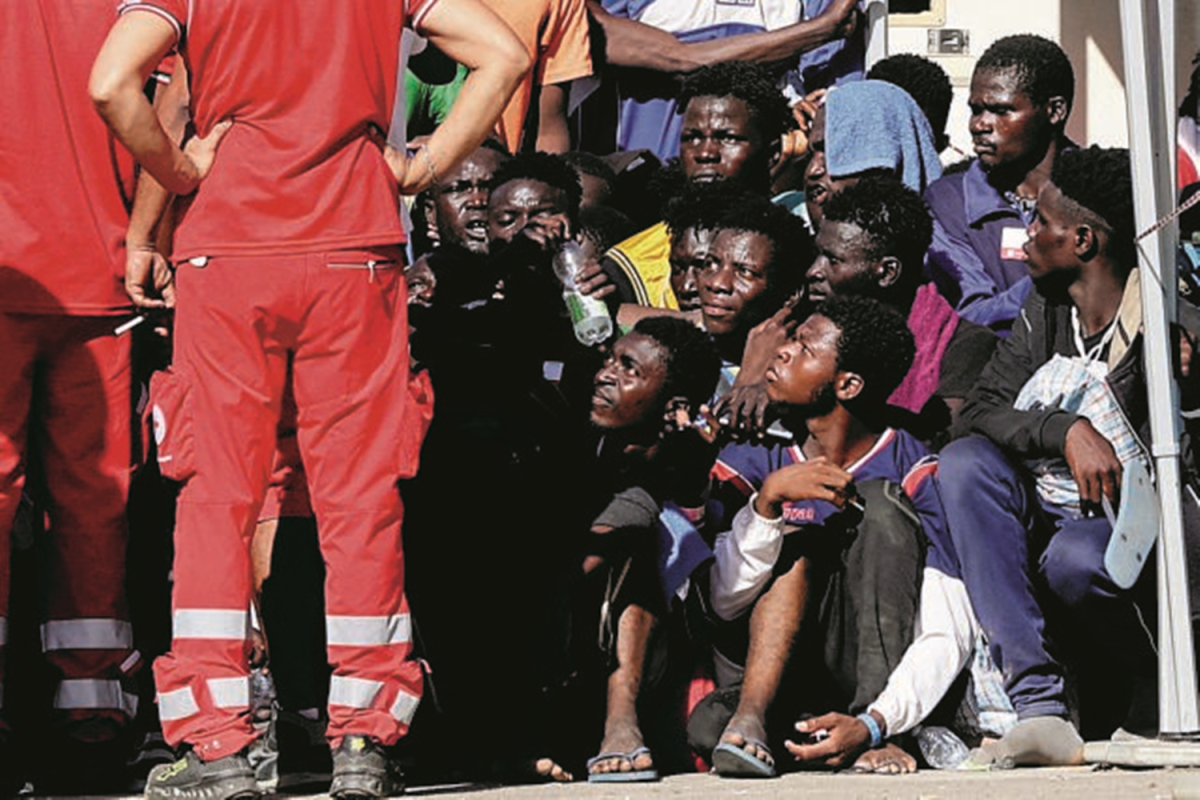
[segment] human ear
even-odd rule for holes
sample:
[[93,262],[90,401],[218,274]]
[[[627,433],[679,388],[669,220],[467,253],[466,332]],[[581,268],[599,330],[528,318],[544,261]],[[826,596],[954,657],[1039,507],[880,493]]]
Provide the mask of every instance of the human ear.
[[1053,126],[1065,123],[1068,113],[1068,106],[1065,98],[1061,96],[1053,96],[1048,99],[1047,104],[1047,111],[1049,120]]
[[865,387],[865,383],[859,374],[851,372],[839,372],[835,380],[835,393],[839,401],[844,403],[860,395]]
[[1075,254],[1080,261],[1088,261],[1098,254],[1101,247],[1097,230],[1091,226],[1085,224],[1077,226],[1075,233]]
[[900,277],[902,269],[902,265],[899,259],[893,256],[886,256],[877,263],[878,286],[885,288],[892,286],[897,283]]

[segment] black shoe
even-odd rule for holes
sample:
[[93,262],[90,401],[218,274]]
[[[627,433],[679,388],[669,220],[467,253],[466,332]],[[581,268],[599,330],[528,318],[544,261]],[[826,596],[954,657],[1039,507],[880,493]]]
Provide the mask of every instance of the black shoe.
[[327,721],[323,714],[319,719],[310,719],[296,712],[277,707],[275,729],[278,752],[278,790],[296,790],[313,787],[326,788],[330,785],[332,769],[331,754],[325,735]]
[[256,782],[254,772],[244,754],[235,754],[209,762],[202,761],[193,751],[188,751],[182,758],[172,763],[156,766],[150,773],[146,781],[145,800],[256,800],[261,794]]
[[403,776],[398,766],[389,757],[382,746],[370,738],[357,735],[349,735],[344,737],[340,746],[333,754],[333,776],[329,793],[334,800],[370,800],[402,794],[404,790]]

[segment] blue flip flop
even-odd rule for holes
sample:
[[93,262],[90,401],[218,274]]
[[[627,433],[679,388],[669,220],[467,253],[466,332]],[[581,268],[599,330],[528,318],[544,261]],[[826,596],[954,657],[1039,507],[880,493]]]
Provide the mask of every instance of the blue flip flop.
[[[746,751],[744,747],[728,742],[718,743],[713,752],[712,761],[714,772],[723,777],[752,778],[774,778],[777,774],[774,765],[758,758]],[[770,754],[770,750],[764,743],[748,738],[746,743],[755,745]]]
[[625,759],[632,765],[635,759],[644,754],[650,754],[649,748],[642,746],[628,752],[608,752],[602,753],[588,760],[587,764],[588,774],[588,781],[597,783],[606,782],[622,783],[631,782],[654,782],[660,779],[658,771],[653,767],[642,770],[616,771],[600,773],[591,772],[592,767],[598,762],[616,758]]

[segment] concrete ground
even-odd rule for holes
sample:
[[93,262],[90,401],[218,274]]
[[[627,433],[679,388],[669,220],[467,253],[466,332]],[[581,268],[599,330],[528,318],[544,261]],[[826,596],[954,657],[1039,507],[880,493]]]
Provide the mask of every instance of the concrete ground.
[[655,784],[573,784],[492,788],[468,786],[410,787],[408,795],[442,799],[489,800],[627,800],[725,798],[732,800],[756,800],[760,798],[788,797],[806,800],[844,800],[856,798],[885,798],[889,800],[991,800],[996,797],[1017,800],[1123,800],[1135,798],[1149,800],[1200,800],[1200,770],[1190,769],[1124,770],[1083,767],[1031,769],[986,773],[923,772],[904,776],[873,776],[815,773],[792,774],[770,781],[723,780],[711,775],[694,774],[674,776]]

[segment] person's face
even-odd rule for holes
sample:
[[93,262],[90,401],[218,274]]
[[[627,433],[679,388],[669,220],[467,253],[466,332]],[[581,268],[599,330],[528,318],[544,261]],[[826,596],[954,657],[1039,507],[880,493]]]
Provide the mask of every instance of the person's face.
[[684,112],[680,146],[680,159],[686,178],[694,184],[728,180],[749,184],[767,177],[767,144],[745,101],[735,97],[700,96],[690,100]]
[[506,182],[492,191],[488,204],[488,233],[489,239],[511,242],[515,236],[531,222],[546,225],[560,225],[565,231],[568,226],[568,198],[566,192],[543,182],[532,179],[522,178]]
[[487,215],[488,201],[488,182],[505,156],[497,151],[480,147],[458,167],[444,177],[433,192],[433,213],[440,242],[461,246],[475,253],[486,254],[488,243]]
[[1017,74],[1012,68],[977,72],[972,79],[968,101],[971,113],[969,129],[980,165],[987,171],[1013,166],[1021,166],[1040,159],[1054,136],[1054,126],[1065,120],[1066,107],[1064,98],[1052,98],[1044,105],[1036,105],[1027,93],[1021,89]]
[[767,309],[769,278],[768,270],[773,256],[773,244],[764,234],[735,230],[723,230],[716,232],[699,278],[699,294],[706,330],[715,336],[747,331],[767,317]]
[[826,143],[826,107],[822,106],[817,109],[809,136],[811,156],[805,171],[805,200],[810,222],[814,228],[819,228],[823,219],[823,206],[834,194],[859,182],[862,175],[858,174],[836,178],[828,172],[825,153]]
[[879,293],[877,278],[879,263],[868,256],[867,234],[858,226],[852,223],[826,220],[821,223],[815,242],[818,256],[806,273],[807,295],[811,302],[818,303],[836,296],[858,295],[875,296]]
[[780,346],[765,374],[767,396],[770,402],[808,411],[807,416],[820,416],[832,409],[836,400],[835,385],[839,373],[837,368],[838,344],[841,332],[829,319],[819,314],[813,314],[795,329],[790,339]]
[[669,258],[671,269],[671,285],[681,311],[694,311],[701,308],[698,279],[715,234],[712,230],[690,227],[683,230],[679,236],[673,238]]
[[1079,260],[1076,248],[1078,243],[1078,221],[1070,217],[1064,204],[1064,196],[1054,184],[1046,182],[1039,191],[1034,219],[1028,229],[1028,237],[1023,247],[1027,256],[1027,268],[1036,285],[1042,293],[1057,294],[1077,278],[1079,271]]
[[663,393],[667,375],[663,349],[657,341],[634,331],[618,340],[605,363],[595,376],[590,418],[596,427],[606,430],[616,430],[661,423],[665,408]]

